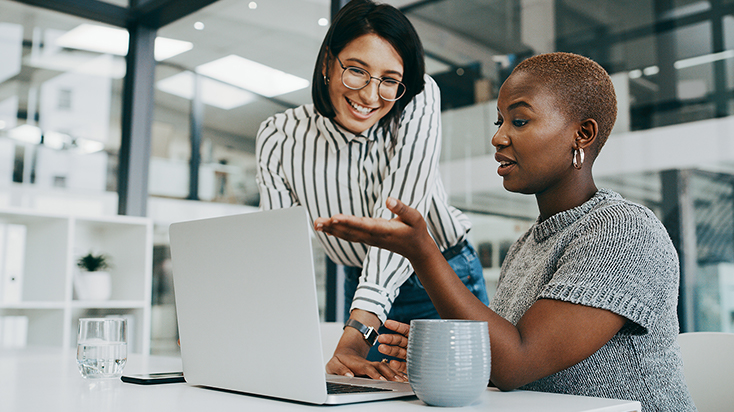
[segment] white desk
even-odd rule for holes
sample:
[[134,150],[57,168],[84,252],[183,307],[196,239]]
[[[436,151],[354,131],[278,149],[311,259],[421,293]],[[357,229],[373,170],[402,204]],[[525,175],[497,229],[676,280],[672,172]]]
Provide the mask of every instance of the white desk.
[[[325,410],[330,411],[375,411],[376,403],[367,403],[330,407],[313,406],[195,387],[183,383],[144,386],[124,383],[119,380],[84,380],[78,372],[74,352],[53,348],[29,348],[20,350],[0,349],[0,410],[7,412],[53,411],[58,412],[110,411],[114,412],[217,411],[231,410],[264,412],[279,411]],[[464,411],[502,412],[507,411],[620,412],[641,411],[639,402],[582,397],[525,391],[502,392],[489,388],[477,403],[460,409]],[[175,371],[181,368],[180,358],[146,357],[132,354],[129,358],[125,373]],[[381,401],[379,407],[380,412],[407,411],[439,411],[443,408],[430,408],[416,398],[412,397],[399,400]]]

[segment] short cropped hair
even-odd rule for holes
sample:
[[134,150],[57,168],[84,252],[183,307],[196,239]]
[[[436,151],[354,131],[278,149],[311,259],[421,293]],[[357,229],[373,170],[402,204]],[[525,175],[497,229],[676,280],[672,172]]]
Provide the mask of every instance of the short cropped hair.
[[[329,90],[322,73],[324,66],[335,64],[335,58],[350,42],[363,35],[375,34],[386,40],[399,54],[403,62],[403,82],[406,87],[406,92],[395,104],[389,113],[378,122],[385,132],[396,131],[402,111],[413,98],[423,90],[425,69],[424,54],[422,44],[415,29],[402,12],[390,5],[376,3],[370,0],[352,0],[341,9],[334,18],[321,46],[314,70],[312,82],[312,97],[316,110],[325,117],[334,118],[336,114],[329,95]],[[393,132],[393,139],[397,138]]]
[[533,56],[523,61],[516,66],[513,72],[524,72],[536,77],[547,87],[550,92],[555,94],[560,107],[570,119],[581,121],[588,119],[596,120],[599,129],[594,153],[596,156],[607,140],[616,121],[617,109],[616,95],[612,81],[606,70],[597,63],[586,57],[571,53],[557,52]]

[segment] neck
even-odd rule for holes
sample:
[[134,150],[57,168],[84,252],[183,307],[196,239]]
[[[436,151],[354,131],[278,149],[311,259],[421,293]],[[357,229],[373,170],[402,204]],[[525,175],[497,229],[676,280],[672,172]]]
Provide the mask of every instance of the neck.
[[556,214],[576,207],[581,205],[593,197],[598,190],[590,174],[583,176],[580,179],[570,182],[562,187],[558,187],[535,194],[539,210],[541,222]]

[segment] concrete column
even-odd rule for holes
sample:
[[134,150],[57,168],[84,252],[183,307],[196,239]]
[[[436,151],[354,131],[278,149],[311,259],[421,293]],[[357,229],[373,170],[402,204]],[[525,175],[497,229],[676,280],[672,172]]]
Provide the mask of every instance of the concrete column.
[[148,195],[148,175],[150,158],[151,136],[154,102],[155,61],[154,56],[154,46],[157,30],[137,23],[128,28],[130,36],[126,76],[124,82],[122,113],[122,133],[119,157],[118,182],[118,215],[146,216]]
[[555,4],[554,0],[521,0],[520,4],[521,10],[521,39],[522,43],[529,46],[536,54],[547,53],[555,51],[555,42],[556,38],[555,27]]

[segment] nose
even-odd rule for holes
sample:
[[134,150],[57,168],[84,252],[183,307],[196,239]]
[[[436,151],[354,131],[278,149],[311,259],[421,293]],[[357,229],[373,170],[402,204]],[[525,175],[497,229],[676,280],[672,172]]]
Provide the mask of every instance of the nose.
[[491,139],[491,144],[497,149],[508,146],[510,144],[510,140],[504,131],[504,130],[501,124],[500,126]]
[[374,78],[371,78],[369,83],[363,88],[359,90],[360,97],[362,98],[365,103],[372,104],[376,102],[380,99],[379,96],[379,90],[380,81]]

